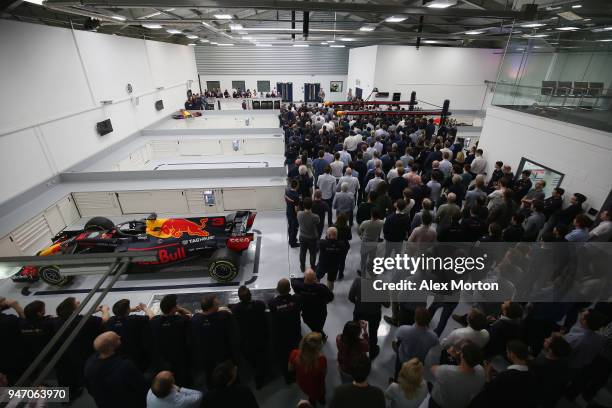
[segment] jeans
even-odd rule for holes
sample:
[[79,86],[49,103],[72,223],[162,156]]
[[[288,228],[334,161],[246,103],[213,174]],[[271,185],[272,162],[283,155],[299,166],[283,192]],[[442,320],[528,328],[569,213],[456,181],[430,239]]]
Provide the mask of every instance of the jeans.
[[299,253],[300,265],[301,270],[303,273],[305,269],[306,253],[308,251],[310,256],[309,261],[310,259],[310,266],[314,269],[316,265],[317,245],[318,240],[316,239],[306,238],[300,237],[300,255]]
[[390,257],[392,253],[394,253],[398,255],[402,255],[403,253],[403,249],[404,241],[396,242],[389,241],[385,241],[385,251],[384,256],[385,258]]
[[378,242],[370,242],[366,241],[361,243],[361,259],[360,266],[362,274],[368,272],[372,272],[372,268],[373,262],[377,252]]

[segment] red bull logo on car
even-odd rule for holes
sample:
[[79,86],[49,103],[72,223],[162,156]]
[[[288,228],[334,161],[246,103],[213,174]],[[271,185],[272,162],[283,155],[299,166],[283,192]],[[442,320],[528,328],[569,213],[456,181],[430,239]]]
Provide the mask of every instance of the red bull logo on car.
[[147,228],[147,234],[160,238],[179,238],[184,234],[191,236],[209,237],[209,232],[205,230],[208,222],[208,218],[200,218],[200,224],[184,219],[159,219],[155,220],[155,227]]

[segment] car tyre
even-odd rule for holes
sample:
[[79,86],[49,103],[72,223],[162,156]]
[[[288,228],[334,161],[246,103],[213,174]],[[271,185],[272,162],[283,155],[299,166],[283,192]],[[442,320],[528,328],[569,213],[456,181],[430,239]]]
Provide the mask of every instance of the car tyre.
[[216,251],[212,258],[211,262],[209,265],[209,275],[215,280],[221,282],[229,282],[237,277],[239,269],[239,254],[227,248],[223,248]]
[[73,280],[73,276],[66,276],[61,273],[59,267],[55,266],[44,266],[39,269],[39,275],[42,280],[47,283],[54,286],[65,286]]
[[103,217],[93,217],[86,223],[84,227],[84,231],[104,231],[114,229],[115,225],[110,219]]

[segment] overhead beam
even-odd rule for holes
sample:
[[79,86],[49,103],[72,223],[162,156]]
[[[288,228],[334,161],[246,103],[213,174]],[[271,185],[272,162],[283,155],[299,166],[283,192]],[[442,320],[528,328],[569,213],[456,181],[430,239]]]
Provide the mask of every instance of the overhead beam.
[[327,1],[321,2],[309,2],[278,0],[201,0],[197,1],[189,0],[158,1],[152,0],[83,0],[77,1],[55,0],[47,0],[45,4],[60,6],[74,6],[79,5],[89,7],[114,8],[155,8],[162,7],[185,8],[249,9],[265,10],[310,11],[336,12],[357,13],[357,12],[394,15],[423,15],[445,17],[476,17],[502,19],[514,19],[523,17],[523,13],[511,10],[477,10],[452,7],[441,9],[422,7],[411,7],[395,4],[347,3],[339,3]]

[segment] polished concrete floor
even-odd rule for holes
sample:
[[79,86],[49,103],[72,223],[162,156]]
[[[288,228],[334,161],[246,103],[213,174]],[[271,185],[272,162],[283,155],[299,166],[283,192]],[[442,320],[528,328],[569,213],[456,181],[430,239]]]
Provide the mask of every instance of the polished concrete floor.
[[[258,268],[253,268],[256,257],[256,245],[253,243],[242,259],[242,272],[237,280],[240,284],[253,279],[253,271],[257,270],[257,279],[248,286],[260,289],[274,288],[280,278],[300,275],[298,256],[298,249],[288,248],[284,211],[259,212],[253,228],[261,240]],[[229,290],[234,292],[238,286],[209,288],[204,285],[211,283],[210,277],[198,270],[182,270],[175,273],[156,273],[124,276],[115,286],[119,291],[109,293],[103,303],[111,305],[120,298],[128,298],[134,303],[150,303],[155,295],[162,295],[168,293],[187,293]],[[337,368],[335,336],[341,332],[345,323],[352,318],[353,305],[348,301],[348,292],[356,273],[359,262],[359,252],[360,244],[355,225],[346,267],[345,279],[335,283],[335,299],[328,307],[328,316],[325,329],[330,339],[324,346],[323,351],[328,360],[327,389],[327,400],[330,400],[333,388],[340,384],[340,376]],[[0,295],[15,298],[23,305],[36,299],[47,302],[47,312],[53,312],[57,304],[67,296],[72,295],[81,300],[85,295],[83,291],[92,287],[100,276],[77,277],[70,287],[64,288],[75,292],[71,294],[53,294],[54,289],[43,283],[28,285],[30,293],[27,297],[20,293],[25,284],[15,284],[10,281],[5,281],[0,284]],[[388,384],[388,378],[392,375],[395,357],[391,345],[396,329],[383,321],[380,326],[378,333],[381,354],[374,360],[370,382],[374,385],[385,388]],[[277,377],[255,393],[261,407],[293,408],[303,396],[296,383],[287,387],[281,377]],[[77,407],[89,407],[94,405],[92,399],[86,393],[71,405]],[[241,380],[255,387],[249,368],[241,368]],[[460,303],[456,311],[462,313],[468,310],[467,303]],[[451,320],[447,326],[443,336],[458,325]],[[558,407],[580,407],[563,401]],[[434,328],[438,318],[439,311],[431,324]],[[308,333],[308,328],[303,325],[303,333]],[[172,289],[159,289],[160,286],[172,287]],[[194,284],[203,286],[194,289]],[[113,220],[120,221],[121,217]]]

